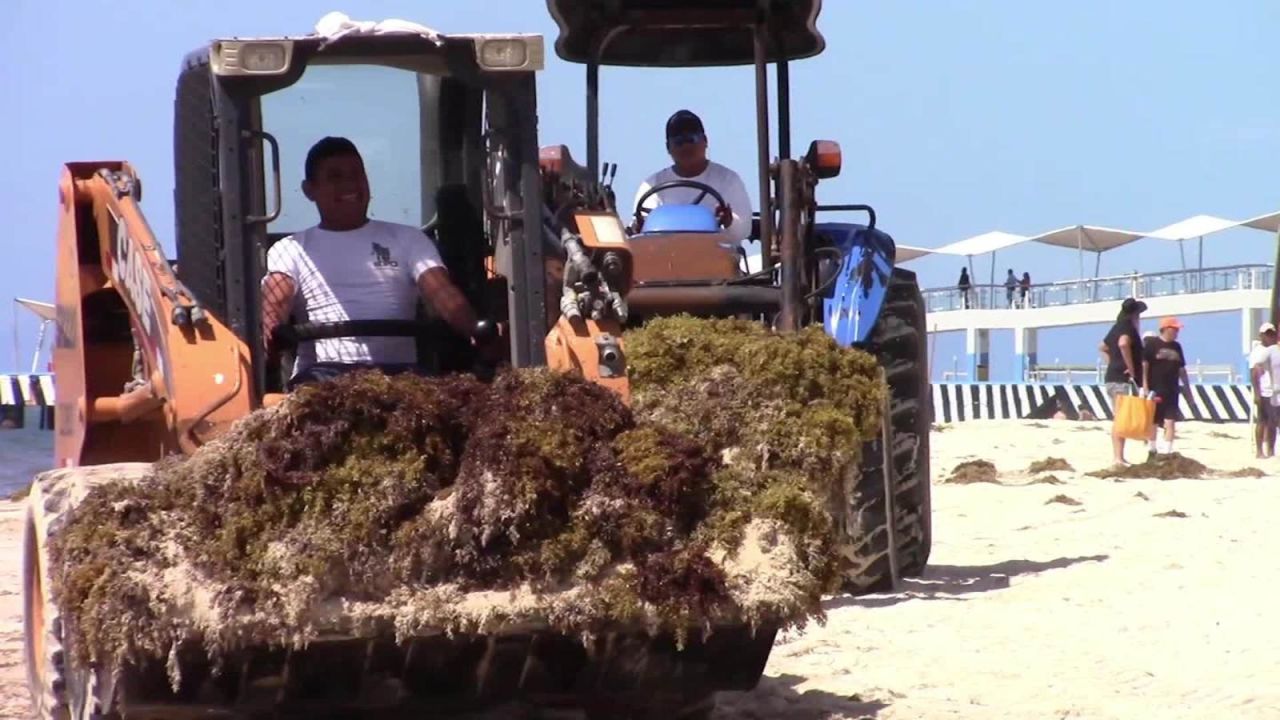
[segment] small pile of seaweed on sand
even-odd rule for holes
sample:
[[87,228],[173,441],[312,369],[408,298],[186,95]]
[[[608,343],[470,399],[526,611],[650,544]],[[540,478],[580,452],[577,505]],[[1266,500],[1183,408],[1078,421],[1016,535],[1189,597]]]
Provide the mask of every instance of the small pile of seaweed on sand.
[[994,464],[986,460],[979,459],[963,462],[957,465],[945,482],[952,484],[999,483],[997,470]]
[[1077,506],[1082,505],[1081,501],[1064,494],[1058,494],[1047,500],[1045,504],[1062,504],[1070,506]]
[[1220,473],[1220,477],[1231,478],[1259,478],[1266,477],[1266,473],[1255,467],[1246,467]]
[[1093,477],[1113,479],[1160,479],[1164,480],[1183,479],[1199,479],[1209,474],[1209,470],[1204,464],[1178,453],[1155,454],[1143,462],[1124,466],[1114,466],[1091,472],[1085,474]]
[[1035,474],[1044,472],[1065,471],[1073,471],[1074,469],[1069,462],[1064,459],[1055,457],[1049,457],[1044,459],[1032,462],[1028,468],[1028,473]]
[[275,407],[255,412],[190,457],[163,460],[137,483],[107,483],[89,492],[51,541],[53,594],[66,611],[64,628],[79,659],[96,663],[131,656],[163,657],[178,642],[197,640],[213,655],[248,644],[299,645],[326,633],[400,638],[430,632],[484,632],[516,623],[584,635],[622,624],[678,634],[731,622],[790,627],[821,616],[820,595],[839,584],[842,556],[835,545],[861,443],[876,434],[885,390],[872,357],[839,347],[818,331],[780,338],[751,323],[671,318],[628,335],[634,403],[628,408],[610,391],[579,378],[543,369],[509,371],[486,385],[467,375],[435,378],[358,373],[299,390]]

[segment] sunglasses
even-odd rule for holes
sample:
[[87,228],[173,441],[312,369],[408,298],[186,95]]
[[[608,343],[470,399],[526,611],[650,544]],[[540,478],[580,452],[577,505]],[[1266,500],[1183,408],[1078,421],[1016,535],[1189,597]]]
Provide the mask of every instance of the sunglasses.
[[702,133],[687,133],[668,138],[668,147],[678,147],[692,143],[700,143],[706,140],[706,136]]

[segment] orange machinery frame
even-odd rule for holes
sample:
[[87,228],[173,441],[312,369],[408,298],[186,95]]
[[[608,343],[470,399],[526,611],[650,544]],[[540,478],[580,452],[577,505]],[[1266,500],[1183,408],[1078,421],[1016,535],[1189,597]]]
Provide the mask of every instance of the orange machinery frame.
[[55,459],[58,467],[132,461],[151,462],[175,452],[189,454],[255,408],[249,349],[244,342],[216,318],[203,311],[178,280],[138,205],[142,189],[135,171],[125,162],[67,163],[59,184],[60,217],[57,243],[56,316],[57,331],[53,359],[56,380]]

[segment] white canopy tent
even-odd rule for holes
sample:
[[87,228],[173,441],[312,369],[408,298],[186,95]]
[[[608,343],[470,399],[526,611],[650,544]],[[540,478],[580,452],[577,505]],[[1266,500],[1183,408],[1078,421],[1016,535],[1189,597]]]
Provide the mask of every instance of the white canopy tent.
[[1063,227],[1036,235],[1028,236],[998,231],[991,231],[967,238],[932,250],[924,249],[912,258],[932,253],[964,256],[968,258],[970,276],[974,276],[973,257],[989,252],[992,256],[990,285],[995,285],[996,251],[1026,242],[1033,242],[1076,249],[1079,255],[1080,279],[1084,278],[1084,255],[1086,251],[1095,253],[1095,278],[1099,273],[1102,253],[1148,237],[1179,241],[1184,271],[1186,264],[1181,242],[1197,238],[1200,242],[1200,267],[1203,268],[1203,236],[1238,227],[1245,227],[1280,234],[1280,212],[1273,212],[1241,221],[1236,221],[1209,215],[1196,215],[1153,231],[1143,232],[1083,224]]
[[896,245],[895,252],[895,263],[904,263],[925,256],[937,253],[940,250],[904,245]]
[[991,266],[990,285],[995,285],[996,251],[1026,242],[1031,238],[1025,236],[999,231],[991,231],[949,244],[937,249],[933,252],[967,257],[971,277],[976,274],[973,265],[973,256],[991,252]]
[[14,370],[20,368],[18,321],[18,307],[25,308],[39,317],[41,322],[35,350],[31,362],[31,373],[37,373],[39,357],[43,349],[47,326],[56,319],[56,309],[53,304],[22,298],[14,298],[14,311],[13,332]]
[[1184,247],[1185,241],[1193,239],[1198,240],[1198,269],[1203,269],[1203,252],[1205,236],[1226,230],[1243,227],[1274,233],[1280,231],[1280,213],[1273,213],[1242,221],[1236,221],[1209,215],[1197,215],[1150,232],[1149,237],[1179,242],[1183,271],[1187,269]]
[[1241,224],[1250,228],[1268,231],[1274,233],[1280,233],[1280,211],[1259,216],[1243,222]]
[[1102,253],[1135,241],[1145,236],[1145,233],[1090,225],[1075,225],[1054,230],[1031,237],[1031,241],[1068,248],[1078,249],[1080,278],[1084,278],[1084,252],[1090,251],[1095,253],[1095,278],[1099,272]]

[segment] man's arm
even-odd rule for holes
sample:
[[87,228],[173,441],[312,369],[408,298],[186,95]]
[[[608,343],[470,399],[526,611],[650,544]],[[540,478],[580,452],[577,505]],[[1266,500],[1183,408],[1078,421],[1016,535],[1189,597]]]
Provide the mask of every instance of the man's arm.
[[1135,365],[1132,343],[1128,333],[1120,336],[1117,343],[1127,372],[1130,378],[1136,381],[1139,377]]
[[442,265],[428,269],[419,275],[416,284],[421,295],[451,327],[456,333],[469,338],[474,334],[478,318],[467,300],[452,282],[446,269]]
[[1262,354],[1261,359],[1258,352],[1251,351],[1249,355],[1250,377],[1250,383],[1252,388],[1255,401],[1261,400],[1261,391],[1260,382],[1263,371],[1263,363],[1267,358],[1266,354]]
[[407,268],[422,299],[459,335],[470,338],[474,335],[478,318],[466,298],[452,281],[434,241],[416,228],[402,226],[400,239],[404,243],[408,260]]
[[296,293],[296,284],[290,275],[279,272],[270,272],[263,280],[261,293],[262,301],[261,320],[264,345],[270,347],[273,331],[288,318]]
[[1187,370],[1187,363],[1184,349],[1180,343],[1176,343],[1176,345],[1179,361],[1180,390],[1182,395],[1187,398],[1188,402],[1192,402],[1192,397],[1190,389],[1190,382]]
[[[642,228],[644,220],[644,216],[634,214],[639,203],[640,197],[658,182],[656,175],[651,175],[643,181],[639,185],[630,207],[625,209],[625,212],[633,215],[633,221],[630,227],[632,232],[639,232]],[[660,195],[652,195],[645,202],[645,207],[654,208],[660,201]]]
[[293,308],[298,290],[299,269],[303,253],[301,241],[295,236],[289,236],[278,241],[271,246],[266,256],[266,274],[260,284],[262,336],[265,348],[270,349],[275,328],[288,319]]
[[750,235],[752,224],[752,207],[750,197],[742,180],[736,173],[731,172],[728,182],[720,183],[724,186],[718,188],[732,212],[732,219],[727,228],[728,233],[736,240],[740,242],[746,240]]

